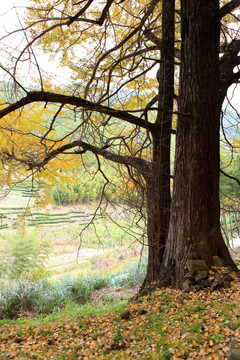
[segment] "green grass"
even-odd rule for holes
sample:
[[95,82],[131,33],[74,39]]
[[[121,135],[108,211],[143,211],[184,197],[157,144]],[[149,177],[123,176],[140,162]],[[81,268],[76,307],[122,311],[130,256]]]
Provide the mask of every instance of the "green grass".
[[76,265],[77,259],[76,253],[72,253],[68,254],[64,254],[64,256],[62,256],[50,257],[47,262],[47,268],[48,270],[55,267],[60,266],[66,266],[64,265],[72,264]]
[[67,219],[33,219],[27,222],[27,225],[30,226],[38,224],[44,225],[53,224],[72,223],[75,221],[70,219],[69,219],[65,218]]
[[23,207],[17,207],[13,206],[15,207],[0,207],[0,211],[17,210],[24,210],[27,208]]
[[[73,302],[69,301],[63,309],[57,309],[53,310],[50,314],[40,314],[32,318],[20,316],[19,318],[15,319],[0,319],[0,327],[6,324],[10,324],[16,326],[25,324],[30,327],[29,331],[31,331],[31,326],[39,325],[44,324],[48,325],[59,320],[62,320],[66,318],[80,318],[88,318],[92,316],[100,316],[115,311],[120,314],[124,309],[127,303],[127,300],[120,300],[122,301],[108,302],[100,302],[96,304],[89,303],[83,304],[77,304]],[[24,333],[20,329],[17,336],[20,336]]]
[[[69,277],[63,277],[55,281],[50,281],[45,279],[41,280],[35,280],[21,279],[17,281],[2,280],[0,291],[0,319],[8,318],[12,319],[21,316],[21,314],[32,312],[36,314],[46,314],[51,313],[56,309],[61,309],[67,307],[69,302],[77,304],[83,304],[89,301],[91,294],[95,291],[103,288],[120,287],[129,289],[141,283],[144,279],[146,267],[144,265],[139,269],[137,264],[133,264],[119,272],[112,273],[107,276],[103,276],[96,274],[92,274],[85,277],[79,277],[75,278]],[[108,303],[115,300],[112,298],[108,298]]]

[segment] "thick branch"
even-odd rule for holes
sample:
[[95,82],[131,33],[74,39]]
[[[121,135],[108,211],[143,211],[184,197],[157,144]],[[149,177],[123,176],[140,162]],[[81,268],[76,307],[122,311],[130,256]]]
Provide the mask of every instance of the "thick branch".
[[[97,20],[88,20],[100,26],[102,26],[107,15],[108,11],[112,4],[114,0],[107,0],[107,2],[105,6],[99,19]],[[87,4],[76,14],[72,17],[70,17],[70,19],[67,24],[69,26],[74,22],[78,20],[79,20],[79,18],[87,9],[91,4],[93,1],[94,0],[89,0]]]
[[220,47],[220,53],[223,53],[223,55],[221,59],[221,62],[225,61],[223,60],[230,57],[236,57],[238,54],[240,50],[240,40],[234,39],[229,43],[225,44]]
[[70,19],[67,24],[69,26],[81,16],[88,8],[94,0],[88,0],[87,4],[78,12],[73,16],[70,16]]
[[240,6],[240,0],[233,0],[231,1],[225,5],[220,9],[220,16],[221,18],[228,14]]
[[220,100],[222,103],[226,95],[228,89],[233,83],[237,82],[240,76],[239,77],[239,72],[235,72],[233,71],[236,66],[240,64],[240,56],[238,56],[238,54],[240,50],[240,40],[234,40],[224,48],[223,55],[220,60],[220,76],[221,74],[220,81]]
[[[102,148],[92,145],[80,140],[77,140],[62,146],[48,153],[41,163],[37,164],[36,163],[28,164],[30,168],[40,167],[39,168],[43,167],[52,159],[59,155],[64,153],[68,150],[72,149],[76,147],[81,147],[85,151],[89,151],[97,155],[100,155],[107,159],[120,164],[131,166],[139,170],[143,175],[148,173],[150,168],[151,164],[144,160],[143,159],[131,156],[124,156],[107,151],[104,147]],[[75,154],[79,153],[77,150]]]
[[[158,48],[161,52],[162,46],[162,39],[161,39],[157,36],[149,29],[148,29],[144,31],[144,34],[148,40],[152,41]],[[174,49],[174,55],[179,61],[181,58],[181,51],[179,49],[175,48]]]
[[229,80],[229,82],[231,85],[235,83],[239,83],[240,77],[240,71],[237,72],[232,74],[232,76]]
[[[235,56],[237,57],[232,58],[232,63],[233,67],[240,65],[240,56]],[[240,45],[239,46],[240,48]]]
[[139,126],[150,131],[154,128],[154,124],[147,122],[136,116],[131,114],[126,111],[118,110],[105,106],[80,98],[81,97],[69,96],[55,93],[40,91],[32,91],[27,94],[27,96],[1,110],[0,111],[0,118],[28,104],[35,102],[46,102],[59,103],[63,105],[67,104],[82,108],[86,110],[94,111],[99,113],[108,115],[125,121],[129,123],[134,125]]

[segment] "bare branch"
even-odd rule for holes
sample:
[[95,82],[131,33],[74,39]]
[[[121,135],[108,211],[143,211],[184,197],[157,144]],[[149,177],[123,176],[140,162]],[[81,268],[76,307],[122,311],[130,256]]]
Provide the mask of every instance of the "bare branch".
[[[139,56],[148,52],[154,51],[158,49],[158,47],[156,46],[151,46],[131,53],[119,58],[120,59],[115,60],[114,64],[112,65],[111,66],[109,70],[108,80],[106,92],[101,96],[100,100],[106,100],[106,95],[109,93],[110,86],[112,77],[112,74],[115,68],[123,62],[129,59],[138,57]],[[153,59],[153,61],[156,61],[156,59]],[[111,93],[111,97],[114,96]],[[148,68],[147,72],[149,70]],[[110,97],[107,97],[109,99]],[[122,86],[124,86],[123,84]]]
[[41,142],[42,143],[43,141],[52,130],[53,128],[53,126],[57,117],[63,108],[65,106],[62,104],[59,108],[54,116],[48,129],[44,136],[42,137]]
[[237,182],[240,187],[240,183],[239,179],[238,179],[235,177],[228,174],[222,170],[219,171],[224,175],[224,176]]
[[4,67],[5,66],[0,65],[0,69],[1,69],[9,75],[12,79],[15,85],[16,87],[16,85],[20,88],[26,93],[27,93],[27,90],[18,82],[16,78],[9,70]]
[[100,64],[107,56],[113,52],[114,52],[119,49],[136,34],[141,30],[144,25],[146,21],[153,11],[158,3],[161,1],[159,0],[152,0],[149,5],[147,10],[145,14],[137,27],[131,32],[121,41],[115,46],[102,55],[97,61],[91,77],[86,87],[85,94],[85,98],[89,90],[91,84],[95,77],[98,68]]

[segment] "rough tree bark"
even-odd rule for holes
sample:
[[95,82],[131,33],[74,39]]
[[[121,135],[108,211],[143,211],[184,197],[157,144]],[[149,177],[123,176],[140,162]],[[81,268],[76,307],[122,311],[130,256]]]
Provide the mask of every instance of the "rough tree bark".
[[219,95],[220,82],[219,63],[219,39],[220,29],[219,0],[183,0],[181,4],[182,28],[181,72],[180,77],[179,110],[180,114],[178,120],[176,142],[176,152],[171,214],[168,238],[159,279],[159,284],[181,288],[183,281],[186,261],[190,259],[204,259],[209,266],[213,265],[213,256],[217,255],[224,259],[225,263],[236,270],[236,267],[223,240],[220,229],[219,174],[220,170],[219,145],[220,110]]
[[174,37],[175,31],[174,22],[175,0],[162,0],[162,33],[161,56],[161,62],[157,77],[159,85],[158,102],[158,107],[164,110],[158,112],[154,130],[152,130],[153,146],[153,159],[151,173],[146,179],[147,191],[148,229],[148,259],[147,274],[144,282],[143,287],[147,286],[159,276],[165,246],[168,233],[170,214],[170,204],[171,200],[170,191],[170,154],[172,121],[172,114],[174,94]]

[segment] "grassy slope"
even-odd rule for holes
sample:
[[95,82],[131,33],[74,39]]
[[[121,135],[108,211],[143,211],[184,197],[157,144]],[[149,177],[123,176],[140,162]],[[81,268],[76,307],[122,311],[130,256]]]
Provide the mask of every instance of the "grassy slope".
[[[137,302],[132,302],[127,305],[123,302],[92,306],[88,305],[83,307],[69,304],[68,308],[62,313],[56,313],[44,319],[22,320],[2,322],[0,334],[0,349],[1,359],[98,359],[172,359],[221,360],[226,359],[231,339],[240,340],[240,302],[240,280],[236,278],[231,288],[211,293],[207,291],[185,294],[178,290],[168,289],[161,290],[147,297],[143,297]],[[124,310],[130,310],[130,319],[123,319],[118,315]]]

